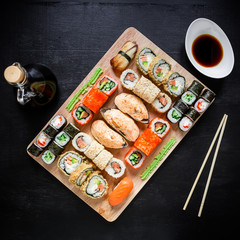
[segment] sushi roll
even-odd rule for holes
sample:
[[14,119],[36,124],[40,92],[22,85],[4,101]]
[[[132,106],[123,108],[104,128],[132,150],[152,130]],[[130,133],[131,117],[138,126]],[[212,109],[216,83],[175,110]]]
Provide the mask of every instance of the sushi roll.
[[97,140],[93,140],[90,144],[88,148],[84,151],[85,156],[92,160],[104,149],[104,146],[96,141]]
[[197,96],[198,97],[201,93],[204,88],[204,87],[201,83],[196,80],[194,80],[190,86],[189,86],[187,90],[191,92]]
[[183,114],[185,114],[189,108],[190,107],[186,104],[180,99],[173,105],[175,109],[176,109]]
[[103,106],[108,99],[108,96],[101,91],[97,88],[96,87],[92,87],[91,89],[83,99],[82,102],[86,107],[95,113],[98,113],[100,108]]
[[132,70],[130,69],[125,69],[127,70],[123,71],[120,77],[120,81],[123,87],[129,90],[133,90],[133,89],[138,81],[139,79],[138,75]]
[[108,148],[120,149],[121,148],[127,147],[128,145],[124,138],[119,134],[107,126],[105,122],[101,120],[97,120],[95,121],[94,121],[91,127],[91,132],[94,137],[97,141],[103,145]]
[[182,94],[181,99],[185,104],[192,105],[195,101],[197,97],[195,94],[190,91],[186,91],[186,92]]
[[159,94],[152,104],[153,108],[158,112],[160,113],[164,113],[169,110],[172,104],[172,101],[170,97],[165,93],[160,92]]
[[160,89],[156,86],[148,79],[143,76],[142,76],[137,83],[133,89],[133,93],[135,94],[147,102],[151,104],[160,92]]
[[200,115],[200,114],[197,110],[192,107],[186,112],[185,116],[186,114],[186,118],[187,117],[192,121],[194,122]]
[[72,143],[73,147],[78,151],[83,152],[87,150],[93,140],[91,136],[85,133],[81,132],[79,133],[73,138]]
[[46,150],[42,155],[41,159],[42,159],[44,163],[49,164],[51,164],[56,158],[56,157],[50,150]]
[[182,118],[179,123],[179,127],[182,131],[186,132],[187,131],[192,127],[193,123],[189,118],[185,116],[185,117]]
[[202,94],[201,97],[202,98],[208,102],[210,102],[208,103],[212,102],[216,95],[215,94],[215,93],[208,89],[205,89]]
[[137,51],[138,47],[138,46],[136,43],[136,42],[127,41],[122,47],[116,56],[110,60],[110,64],[112,65],[113,69],[117,71],[117,72],[121,72],[126,69],[130,62],[134,57]]
[[125,156],[125,158],[124,159],[127,164],[133,168],[136,169],[140,168],[144,162],[146,158],[146,156],[143,152],[138,149],[134,147],[131,147],[130,149]]
[[145,129],[138,139],[136,141],[134,144],[134,146],[140,150],[148,156],[152,153],[151,152],[163,141],[150,129]]
[[60,115],[57,115],[51,120],[50,125],[54,128],[59,131],[64,128],[65,124],[66,126],[67,121],[65,117],[63,115],[59,114]]
[[95,165],[100,169],[103,170],[107,165],[112,158],[113,156],[110,152],[104,149],[105,150],[103,150],[92,160]]
[[176,97],[180,96],[183,92],[185,88],[186,82],[185,78],[178,73],[176,72],[170,71],[166,76],[164,80],[163,81],[163,86],[165,90],[166,91],[171,95],[174,97]]
[[78,187],[81,187],[83,184],[87,179],[92,172],[93,174],[94,169],[94,165],[92,163],[82,162],[83,163],[79,164],[77,168],[70,174],[69,181],[70,182],[74,184]]
[[59,131],[55,129],[52,125],[48,125],[43,131],[45,133],[51,138],[54,138],[55,136],[58,132]]
[[148,70],[148,74],[152,80],[153,80],[155,84],[159,86],[161,85],[163,80],[166,76],[166,75],[171,69],[171,65],[168,63],[163,59],[159,57],[155,57],[149,66]]
[[99,80],[96,85],[98,89],[108,96],[110,96],[115,92],[118,87],[118,82],[114,79],[111,77],[107,75],[102,76]]
[[162,139],[163,138],[167,135],[171,127],[168,121],[165,120],[157,117],[153,119],[152,119],[149,124],[149,128]]
[[87,196],[93,199],[97,199],[102,197],[107,194],[108,188],[108,184],[106,180],[99,173],[101,172],[97,171],[91,174],[81,187],[82,192]]
[[156,54],[150,49],[151,48],[145,47],[138,52],[136,56],[136,63],[140,71],[145,75],[149,74],[148,73],[149,66],[153,60],[156,56]]
[[124,177],[119,183],[109,195],[108,199],[109,203],[113,206],[115,206],[121,203],[125,200],[132,190],[134,185],[131,179],[127,177]]
[[105,170],[109,175],[115,178],[119,178],[122,177],[125,172],[125,168],[126,168],[123,162],[123,161],[120,160],[115,158],[112,158],[106,167]]
[[57,142],[60,146],[64,147],[70,140],[70,138],[67,133],[64,132],[66,131],[61,131],[61,132],[57,134],[55,138],[55,142]]
[[58,167],[65,175],[69,176],[82,162],[84,158],[84,157],[80,155],[76,152],[72,151],[68,151],[60,156],[58,162]]
[[194,108],[200,113],[204,112],[208,107],[210,103],[202,98],[199,98],[194,105]]
[[102,108],[100,111],[103,117],[109,125],[115,129],[117,131],[124,137],[128,140],[132,142],[133,142],[138,138],[139,134],[139,129],[138,127],[132,119],[125,114],[123,113],[119,110],[118,109]]
[[69,137],[74,138],[80,131],[74,124],[70,123],[64,128],[64,132],[68,134],[68,136],[71,136]]
[[179,111],[174,107],[173,107],[168,111],[167,116],[168,120],[173,123],[177,123],[182,117],[182,113]]
[[72,112],[72,116],[76,122],[80,125],[84,125],[86,124],[92,119],[93,115],[91,111],[85,106],[81,103],[80,103],[76,105]]
[[42,132],[41,132],[37,138],[36,141],[36,145],[41,148],[43,149],[47,147],[51,140],[51,139],[46,133]]
[[115,98],[114,102],[118,109],[127,114],[135,120],[144,123],[148,123],[149,121],[149,116],[148,111],[141,99],[134,95],[125,93],[121,93]]
[[48,150],[50,150],[54,155],[58,155],[62,153],[64,149],[64,148],[57,143],[57,142],[54,141],[49,145]]
[[27,150],[29,153],[36,157],[37,157],[42,153],[43,149],[42,149],[34,143],[33,142]]

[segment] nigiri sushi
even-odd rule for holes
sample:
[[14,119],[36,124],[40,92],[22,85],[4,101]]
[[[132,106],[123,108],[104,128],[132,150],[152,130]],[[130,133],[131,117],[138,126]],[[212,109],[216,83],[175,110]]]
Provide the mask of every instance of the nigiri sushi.
[[134,185],[131,179],[127,177],[126,177],[122,179],[109,196],[108,199],[109,203],[113,206],[115,206],[123,202],[133,189],[133,185]]
[[139,129],[138,127],[132,119],[125,114],[123,113],[119,110],[118,109],[102,108],[100,111],[103,117],[110,126],[111,126],[128,140],[133,142],[138,138],[139,134]]
[[146,107],[140,98],[134,95],[125,93],[122,93],[115,97],[115,104],[117,107],[119,109],[124,113],[128,114],[130,116],[135,120],[144,123],[148,123],[149,119],[149,115]]
[[119,149],[125,147],[129,146],[128,145],[124,138],[119,134],[113,130],[109,128],[103,120],[97,120],[95,121],[94,121],[91,127],[91,132],[94,138],[99,142],[106,147],[111,148]]

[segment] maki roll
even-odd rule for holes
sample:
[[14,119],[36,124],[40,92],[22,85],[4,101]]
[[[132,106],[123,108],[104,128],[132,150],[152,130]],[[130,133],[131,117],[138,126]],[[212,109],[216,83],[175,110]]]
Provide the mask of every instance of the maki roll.
[[103,145],[108,148],[113,148],[118,149],[123,148],[128,146],[128,145],[124,138],[119,134],[107,126],[107,125],[104,121],[100,120],[95,120],[97,121],[94,121],[91,127],[91,132],[94,137],[97,141]]
[[80,103],[78,104],[77,104],[75,108],[74,108],[72,112],[72,116],[76,122],[80,125],[84,125],[86,124],[92,119],[93,115],[91,111],[85,106],[81,103]]
[[43,150],[38,146],[34,143],[31,144],[31,145],[27,150],[29,153],[36,157],[37,157],[41,154]]
[[189,105],[192,105],[195,101],[197,97],[195,94],[190,91],[186,91],[186,92],[182,94],[181,99],[183,102]]
[[190,107],[186,104],[180,99],[174,104],[174,108],[176,109],[183,114],[185,114],[189,108]]
[[72,151],[68,151],[60,156],[58,162],[58,167],[65,175],[69,176],[82,162],[84,158],[76,152]]
[[54,138],[55,136],[58,132],[59,131],[55,129],[52,125],[48,125],[43,131],[45,133],[51,138]]
[[142,76],[133,89],[133,93],[140,97],[141,98],[146,101],[146,102],[151,104],[153,102],[160,92],[160,89],[155,85],[148,79],[143,76]]
[[63,115],[59,114],[60,115],[57,115],[51,120],[50,125],[57,130],[60,130],[66,125],[67,121],[65,117]]
[[91,174],[81,187],[81,189],[85,195],[93,199],[97,199],[102,197],[107,194],[108,188],[108,184],[106,180],[106,179],[102,178],[104,177],[98,174],[101,172],[97,171]]
[[114,79],[111,77],[107,75],[104,75],[97,83],[96,85],[98,89],[108,96],[110,96],[115,92],[118,87],[118,82]]
[[149,116],[148,111],[141,99],[134,95],[125,93],[121,93],[115,98],[114,102],[118,109],[127,114],[135,120],[144,123],[148,123],[149,119]]
[[93,174],[94,169],[94,165],[91,163],[80,163],[77,168],[70,174],[69,181],[70,182],[74,184],[78,187],[81,187],[83,184],[87,179],[92,172]]
[[136,42],[127,41],[122,47],[116,56],[110,60],[110,64],[112,65],[113,69],[117,71],[117,72],[121,72],[126,69],[130,62],[134,57],[136,52],[137,52],[138,46],[136,43]]
[[84,151],[85,156],[92,160],[104,149],[104,146],[96,141],[97,140],[93,140],[90,144],[88,148]]
[[100,111],[103,117],[109,125],[115,129],[117,131],[124,137],[128,140],[133,142],[138,138],[139,134],[139,129],[138,127],[132,119],[125,114],[123,113],[119,110],[118,109],[102,108]]
[[149,74],[148,73],[149,66],[153,60],[156,56],[156,54],[150,49],[151,48],[145,47],[138,52],[136,56],[136,63],[140,71],[145,75]]
[[37,138],[36,141],[36,145],[41,148],[43,149],[50,143],[51,139],[46,133],[42,132],[41,132]]
[[166,113],[164,112],[168,111],[172,104],[172,101],[170,97],[165,93],[160,92],[159,94],[152,104],[153,107],[157,112],[162,113]]
[[69,137],[74,138],[76,134],[78,134],[80,131],[74,124],[70,123],[64,128],[64,132],[68,134],[68,136],[71,136]]
[[93,87],[87,94],[83,99],[82,103],[89,109],[95,113],[98,113],[100,108],[101,108],[108,99],[108,96],[101,91],[97,88]]
[[153,119],[152,119],[149,124],[149,128],[162,139],[163,138],[167,135],[171,127],[168,121],[165,120],[157,117]]
[[186,112],[185,116],[186,114],[186,118],[187,117],[192,121],[194,122],[200,115],[201,114],[192,107]]
[[133,90],[133,89],[138,81],[139,79],[138,75],[132,70],[130,69],[125,69],[127,70],[123,71],[120,77],[120,79],[122,86],[129,90]]
[[152,80],[153,80],[155,84],[159,86],[161,85],[163,80],[166,76],[166,75],[171,69],[171,65],[164,60],[159,57],[155,57],[149,66],[148,70],[148,74]]
[[64,132],[66,131],[61,131],[61,132],[57,134],[55,138],[55,142],[59,144],[60,146],[64,147],[70,140],[70,138],[67,133]]
[[104,149],[105,150],[103,150],[92,160],[95,165],[100,169],[103,170],[107,165],[112,158],[113,156],[110,152]]
[[125,200],[128,195],[129,195],[132,190],[134,185],[131,179],[127,177],[124,177],[114,189],[110,194],[108,198],[109,203],[113,206],[115,206],[119,204]]
[[208,107],[209,106],[209,102],[203,99],[204,98],[199,98],[194,105],[194,108],[200,113],[204,112]]
[[170,71],[166,76],[164,80],[163,79],[163,84],[165,91],[166,91],[172,95],[172,96],[177,97],[181,95],[183,93],[185,86],[186,83],[185,78],[178,73],[176,72]]
[[58,155],[61,154],[64,149],[64,148],[57,143],[57,142],[54,141],[49,145],[48,150],[50,150],[54,155]]
[[134,147],[131,147],[130,149],[125,156],[125,162],[133,168],[136,169],[140,168],[144,162],[146,158],[146,156],[143,152],[138,149]]
[[186,132],[187,131],[192,127],[193,123],[189,118],[185,116],[186,117],[183,117],[179,123],[179,127],[182,131]]
[[215,96],[215,92],[214,94],[211,90],[207,89],[205,89],[202,94],[201,97],[202,98],[208,102],[210,102],[208,103],[212,102],[216,95]]
[[119,178],[122,177],[125,172],[125,168],[126,168],[123,162],[123,161],[120,160],[115,158],[112,158],[106,167],[105,170],[109,175],[115,178]]
[[73,147],[77,150],[81,152],[83,152],[87,150],[93,140],[91,136],[85,133],[81,132],[79,133],[73,138],[72,143]]
[[140,150],[148,156],[152,153],[151,152],[163,141],[150,129],[145,129],[138,139],[136,141],[134,144],[134,146]]
[[204,87],[201,83],[196,80],[194,80],[190,86],[189,86],[187,90],[191,92],[197,96],[198,97],[201,93],[204,88]]
[[174,107],[173,107],[168,111],[167,116],[168,120],[173,123],[174,123],[178,122],[181,118],[182,117],[182,113],[179,111]]
[[44,163],[45,162],[47,164],[51,164],[55,159],[56,157],[50,150],[46,150],[42,155],[42,157],[41,157]]

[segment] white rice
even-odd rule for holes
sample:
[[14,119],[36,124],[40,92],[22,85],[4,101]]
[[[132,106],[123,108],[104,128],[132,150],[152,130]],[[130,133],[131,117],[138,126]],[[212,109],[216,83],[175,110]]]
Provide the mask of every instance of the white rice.
[[189,91],[186,91],[181,97],[182,101],[187,104],[190,105],[194,104],[192,103],[195,102],[196,98],[196,95]]
[[[85,133],[81,132],[79,133],[73,138],[72,143],[73,147],[77,150],[81,152],[82,152],[86,151],[89,146],[93,140],[91,136]],[[82,148],[79,147],[77,143],[78,138],[79,138],[81,137],[84,142],[85,142],[86,146]]]
[[[125,168],[126,168],[123,162],[123,161],[120,160],[115,158],[112,158],[105,169],[106,172],[111,176],[115,178],[119,178],[119,177],[123,176],[123,175],[125,172]],[[115,162],[120,165],[120,170],[121,168],[120,172],[117,173],[117,171],[116,173],[112,165]]]
[[191,128],[193,123],[192,122],[188,117],[183,117],[179,123],[179,128],[183,131],[187,131]]
[[[138,75],[132,70],[130,69],[125,69],[127,70],[123,71],[120,77],[120,80],[123,86],[124,87],[129,90],[132,90],[135,86],[139,79]],[[136,80],[132,81],[125,79],[128,73],[132,73],[135,77],[135,79]]]
[[[156,98],[152,104],[152,105],[156,111],[160,112],[158,113],[163,113],[167,111],[171,106],[172,105],[172,101],[170,97],[167,94],[163,93],[159,93],[158,97]],[[167,101],[167,104],[165,106],[161,103],[159,99],[160,97],[164,97]]]
[[[174,72],[173,75],[172,73],[168,79],[168,88],[171,93],[176,96],[180,96],[183,92],[185,87],[185,78],[177,73],[178,72]],[[176,89],[173,89],[171,85],[169,84],[169,80],[171,80],[171,79],[175,80],[175,85]]]
[[[173,107],[168,111],[167,116],[167,117],[169,120],[170,121],[173,123],[175,123],[179,121],[182,116],[182,115],[178,110]],[[179,116],[181,116],[177,119],[172,116],[173,112]]]

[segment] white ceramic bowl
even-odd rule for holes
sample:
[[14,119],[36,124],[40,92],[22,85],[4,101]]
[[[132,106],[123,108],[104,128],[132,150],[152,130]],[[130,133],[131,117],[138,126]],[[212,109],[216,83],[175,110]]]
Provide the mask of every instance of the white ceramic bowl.
[[[192,22],[188,28],[185,39],[185,48],[188,58],[195,68],[203,74],[209,77],[216,78],[221,78],[225,77],[230,74],[233,68],[234,64],[234,56],[232,47],[230,42],[226,35],[223,31],[217,24],[210,20],[205,18],[198,18]],[[205,67],[199,64],[194,58],[192,52],[192,45],[194,40],[199,36],[204,34],[209,34],[217,38],[220,42],[223,48],[223,57],[221,61],[216,66],[212,67]]]

